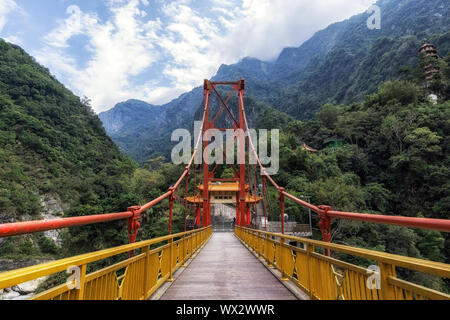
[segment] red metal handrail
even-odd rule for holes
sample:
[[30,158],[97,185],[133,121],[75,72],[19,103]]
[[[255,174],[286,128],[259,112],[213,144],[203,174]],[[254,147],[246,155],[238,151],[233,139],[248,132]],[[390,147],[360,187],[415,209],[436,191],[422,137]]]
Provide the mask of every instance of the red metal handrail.
[[48,220],[32,221],[2,224],[0,226],[0,238],[5,237],[31,233],[41,232],[75,226],[80,226],[123,219],[127,219],[133,216],[132,212],[128,211],[128,212],[105,214],[76,217]]
[[297,203],[319,214],[327,214],[329,217],[354,220],[377,223],[393,225],[434,230],[445,232],[450,232],[450,220],[448,219],[420,218],[416,217],[410,217],[386,215],[374,214],[335,211],[331,210],[327,211],[323,210],[318,207],[299,199],[285,191],[282,191],[283,195]]

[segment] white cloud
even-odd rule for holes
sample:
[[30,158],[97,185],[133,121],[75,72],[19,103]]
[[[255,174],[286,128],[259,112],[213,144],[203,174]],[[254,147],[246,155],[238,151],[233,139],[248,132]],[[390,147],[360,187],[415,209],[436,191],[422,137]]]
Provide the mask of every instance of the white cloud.
[[[149,0],[105,0],[112,15],[108,21],[101,21],[95,13],[84,13],[76,6],[70,6],[67,11],[68,17],[60,21],[57,28],[45,37],[47,45],[38,52],[38,60],[47,66],[65,83],[79,95],[85,95],[92,99],[94,108],[98,112],[111,108],[117,102],[131,98],[142,99],[155,104],[164,103],[202,83],[202,79],[212,77],[222,63],[233,63],[246,56],[251,56],[266,60],[275,58],[284,47],[299,45],[317,31],[333,22],[339,21],[366,10],[375,0],[213,0],[203,4],[213,6],[195,10],[194,1],[188,0],[158,1],[162,15],[154,20],[148,19]],[[92,55],[85,65],[80,67],[75,58],[70,55],[70,39],[81,34],[89,40],[85,50]],[[135,77],[155,66],[164,64],[161,74],[147,77],[142,84],[135,85]]]
[[[85,95],[92,99],[93,106],[98,112],[110,107],[121,100],[130,98],[134,96],[139,98],[141,94],[132,88],[130,80],[148,67],[157,60],[159,53],[154,47],[155,33],[160,27],[159,21],[154,21],[143,23],[138,20],[142,15],[138,7],[140,2],[136,0],[129,1],[125,4],[116,0],[110,2],[112,17],[109,21],[102,23],[96,14],[84,13],[76,6],[69,6],[68,11],[69,17],[59,23],[59,27],[46,36],[47,46],[38,53],[37,57],[40,62],[48,66],[59,76],[79,95]],[[77,61],[67,53],[68,40],[76,35],[85,35],[89,41],[86,50],[92,55],[85,67],[77,67]]]
[[18,8],[17,4],[12,0],[1,0],[0,3],[0,32],[1,32],[7,21],[7,18],[8,14],[15,10],[19,9]]
[[331,23],[343,20],[366,10],[376,0],[317,0],[313,1],[307,0],[243,0],[242,7],[243,18],[238,21],[227,37],[227,42],[233,45],[233,50],[240,51],[240,57],[250,56],[265,60],[275,59],[283,47],[298,46],[309,38],[317,31],[326,27]]
[[4,40],[7,42],[12,43],[18,45],[22,45],[22,40],[19,36],[13,35],[8,36],[4,37]]
[[24,14],[24,13],[20,6],[18,6],[16,2],[13,0],[0,0],[0,33],[8,22],[8,18],[14,13]]
[[15,1],[11,0],[0,0],[0,35],[5,41],[16,44],[21,45],[22,41],[21,33],[12,34],[11,32],[5,31],[5,26],[9,23],[11,26],[11,21],[17,23],[18,19],[27,17],[25,12]]

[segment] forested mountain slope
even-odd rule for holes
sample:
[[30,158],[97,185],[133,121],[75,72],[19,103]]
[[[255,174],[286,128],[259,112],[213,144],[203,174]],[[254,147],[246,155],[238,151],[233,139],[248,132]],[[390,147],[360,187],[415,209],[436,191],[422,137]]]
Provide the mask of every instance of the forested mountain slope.
[[[106,134],[101,122],[89,106],[87,101],[82,101],[51,76],[48,70],[36,63],[34,59],[17,46],[9,44],[0,39],[0,223],[58,217],[72,214],[76,206],[90,206],[84,214],[125,210],[130,201],[123,198],[127,193],[126,181],[134,172],[136,165],[132,160],[121,154],[118,148]],[[9,243],[2,240],[0,244],[0,254],[40,253],[38,243],[42,244],[43,250],[55,251],[50,240],[40,236],[37,238],[15,237]],[[20,244],[12,245],[14,240],[19,240]],[[102,243],[101,237],[95,241]]]

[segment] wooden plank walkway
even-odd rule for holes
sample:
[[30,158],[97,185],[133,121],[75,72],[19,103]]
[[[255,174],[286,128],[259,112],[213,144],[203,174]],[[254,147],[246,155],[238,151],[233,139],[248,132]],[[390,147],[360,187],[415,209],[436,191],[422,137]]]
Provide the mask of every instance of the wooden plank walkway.
[[296,300],[295,296],[253,255],[249,251],[232,233],[214,233],[209,241],[198,255],[159,299],[164,300]]

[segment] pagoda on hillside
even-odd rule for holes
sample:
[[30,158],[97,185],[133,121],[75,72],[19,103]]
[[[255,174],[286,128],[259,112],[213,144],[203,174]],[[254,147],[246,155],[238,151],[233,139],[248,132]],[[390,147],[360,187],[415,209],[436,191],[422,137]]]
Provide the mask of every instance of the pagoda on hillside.
[[314,154],[318,152],[319,151],[315,149],[310,147],[305,143],[303,143],[301,149],[302,147],[302,150],[306,151],[312,154]]
[[429,43],[426,43],[419,48],[419,55],[420,63],[423,69],[425,80],[428,81],[433,78],[435,74],[439,73],[440,69],[438,63],[438,53],[434,45]]

